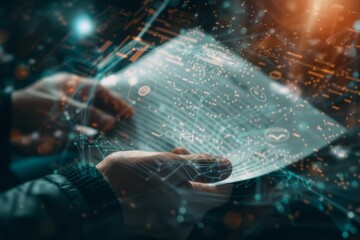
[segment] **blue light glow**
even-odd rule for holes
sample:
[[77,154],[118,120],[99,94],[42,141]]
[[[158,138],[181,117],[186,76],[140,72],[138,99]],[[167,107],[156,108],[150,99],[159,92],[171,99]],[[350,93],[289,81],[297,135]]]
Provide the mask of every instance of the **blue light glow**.
[[94,29],[94,25],[90,17],[85,15],[81,15],[77,17],[74,22],[74,31],[80,36],[86,36],[92,33]]

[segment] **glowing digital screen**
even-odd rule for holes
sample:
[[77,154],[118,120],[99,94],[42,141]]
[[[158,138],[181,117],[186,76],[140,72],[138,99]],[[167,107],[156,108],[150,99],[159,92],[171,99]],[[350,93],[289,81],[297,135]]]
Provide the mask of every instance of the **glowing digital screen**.
[[233,163],[233,172],[231,177],[219,184],[249,179],[263,175],[291,164],[326,146],[346,132],[345,128],[283,85],[277,83],[256,69],[253,65],[237,56],[210,36],[198,30],[194,30],[179,36],[116,75],[117,81],[107,85],[121,96],[125,96],[135,109],[136,114],[131,122],[120,123],[119,131],[128,137],[124,140],[120,139],[118,143],[125,149],[141,149],[153,151],[161,151],[178,146],[186,146],[190,151],[208,153],[228,157]]

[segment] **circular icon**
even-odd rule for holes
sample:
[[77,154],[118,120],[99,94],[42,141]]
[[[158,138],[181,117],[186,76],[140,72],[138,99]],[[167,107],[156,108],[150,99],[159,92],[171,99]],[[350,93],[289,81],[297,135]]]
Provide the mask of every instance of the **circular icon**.
[[261,102],[266,102],[267,99],[265,94],[260,89],[253,87],[250,90],[250,94],[257,100]]
[[273,127],[267,129],[264,134],[266,139],[269,141],[278,143],[287,141],[290,137],[290,134],[288,130],[284,128],[277,127]]
[[181,145],[186,146],[190,145],[194,143],[194,135],[192,133],[186,132],[182,132],[181,134],[180,132],[179,138]]
[[140,87],[138,91],[138,95],[143,97],[144,96],[148,95],[149,94],[151,90],[149,86],[147,85],[143,85],[145,86]]

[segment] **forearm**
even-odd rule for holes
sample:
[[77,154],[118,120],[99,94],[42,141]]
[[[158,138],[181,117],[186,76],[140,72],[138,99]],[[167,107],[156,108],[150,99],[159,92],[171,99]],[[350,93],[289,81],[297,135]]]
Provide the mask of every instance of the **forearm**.
[[0,195],[0,239],[16,239],[20,238],[37,239],[49,238],[52,239],[97,239],[108,236],[109,238],[118,237],[122,232],[122,217],[120,209],[120,204],[115,194],[110,186],[95,167],[80,165],[75,165],[62,171],[58,174],[49,175],[43,178],[23,184]]

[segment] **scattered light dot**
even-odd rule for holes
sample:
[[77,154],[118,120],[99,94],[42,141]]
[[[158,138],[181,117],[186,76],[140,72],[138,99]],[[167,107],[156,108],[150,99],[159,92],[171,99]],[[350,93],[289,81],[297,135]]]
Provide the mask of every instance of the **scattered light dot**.
[[178,215],[180,216],[177,216],[177,222],[182,223],[184,221],[184,217],[182,215]]
[[225,1],[225,3],[224,1],[222,5],[224,9],[226,9],[230,7],[232,5],[227,1]]
[[204,228],[204,224],[201,222],[197,224],[198,228],[200,229]]
[[285,210],[284,206],[280,204],[276,204],[276,210],[277,208],[278,212],[283,213]]
[[339,146],[334,147],[331,151],[331,153],[335,156],[340,159],[344,159],[348,157],[348,151],[345,149]]
[[348,211],[348,215],[347,213],[348,218],[353,219],[355,216],[354,212],[350,211],[349,213]]
[[80,36],[84,36],[88,35],[93,32],[94,28],[94,26],[92,21],[89,16],[83,15],[81,15],[77,17],[74,22],[74,29],[76,33]]
[[101,83],[102,85],[107,86],[114,86],[116,83],[117,79],[116,75],[111,75],[106,77],[101,81]]
[[184,214],[186,213],[186,208],[184,207],[180,207],[179,209],[179,213]]
[[323,190],[324,188],[325,190],[325,184],[322,182],[318,182],[317,185],[318,188]]
[[130,86],[133,86],[137,84],[138,80],[136,77],[131,77],[130,79],[129,77],[129,82]]

